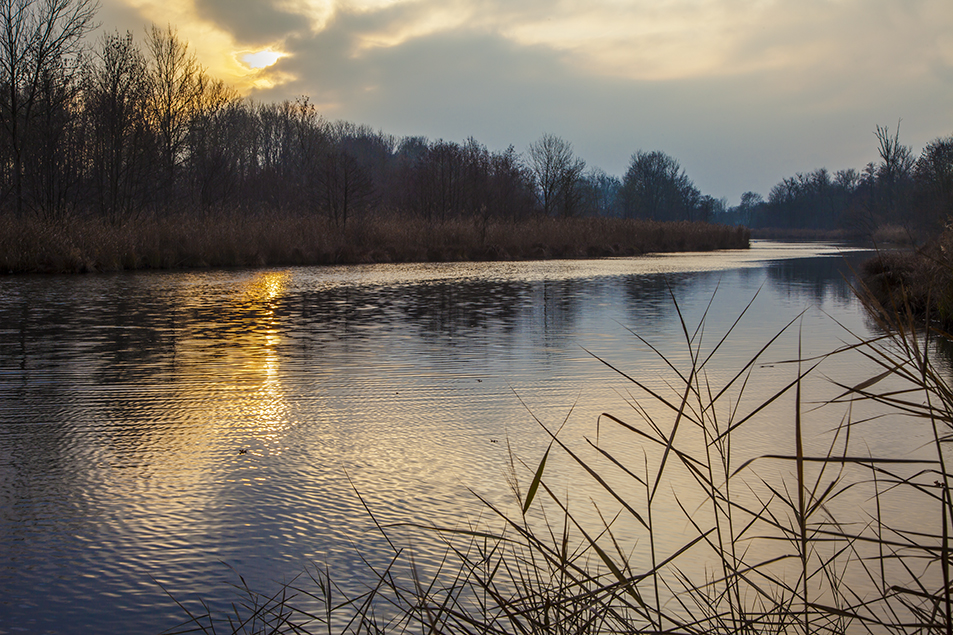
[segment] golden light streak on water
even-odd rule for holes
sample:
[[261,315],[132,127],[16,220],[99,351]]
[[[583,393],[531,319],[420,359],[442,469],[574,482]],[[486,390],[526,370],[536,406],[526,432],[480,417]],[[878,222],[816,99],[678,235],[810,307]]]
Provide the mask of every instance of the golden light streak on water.
[[280,379],[280,362],[277,349],[282,342],[281,325],[275,309],[277,301],[281,298],[290,277],[289,272],[262,272],[247,283],[241,304],[259,314],[257,326],[250,331],[247,338],[242,339],[239,355],[247,358],[250,367],[260,383],[257,389],[249,395],[246,406],[248,422],[256,439],[260,442],[271,444],[279,443],[282,433],[288,426],[286,414],[288,408]]

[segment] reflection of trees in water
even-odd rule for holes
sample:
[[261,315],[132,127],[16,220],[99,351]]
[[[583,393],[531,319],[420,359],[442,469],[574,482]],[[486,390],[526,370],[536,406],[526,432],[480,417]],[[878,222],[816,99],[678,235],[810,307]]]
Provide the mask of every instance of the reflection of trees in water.
[[505,338],[538,321],[544,331],[548,327],[565,328],[572,323],[578,310],[579,296],[584,283],[577,281],[518,282],[495,280],[462,280],[458,281],[440,281],[392,287],[341,287],[327,290],[303,292],[299,297],[289,299],[291,309],[300,319],[300,325],[315,331],[357,338],[374,336],[376,326],[409,323],[425,337],[442,337],[453,345],[460,338],[482,332],[491,332]]
[[516,328],[522,314],[528,291],[526,284],[503,281],[486,281],[465,280],[461,281],[442,281],[401,287],[387,292],[399,294],[399,319],[408,321],[425,334],[451,338],[455,335],[464,335],[473,331],[492,330],[501,334],[511,332]]
[[935,335],[933,339],[935,346],[934,362],[942,372],[944,376],[948,378],[953,377],[953,341],[945,337]]
[[[94,537],[108,487],[123,488],[131,477],[159,476],[135,487],[141,497],[173,491],[199,505],[212,504],[209,492],[188,480],[196,474],[236,470],[235,444],[265,437],[270,420],[282,424],[295,418],[283,410],[287,401],[304,400],[309,424],[322,416],[320,407],[352,408],[361,402],[365,368],[342,372],[342,364],[366,365],[382,374],[404,362],[408,375],[429,373],[435,380],[423,386],[447,385],[443,373],[495,370],[531,369],[527,382],[544,382],[559,375],[566,352],[579,353],[571,339],[584,329],[586,336],[628,326],[656,341],[649,329],[678,326],[671,297],[704,308],[706,295],[722,277],[761,284],[764,268],[711,272],[545,281],[466,279],[397,285],[309,287],[296,281],[321,281],[320,273],[297,277],[293,271],[280,291],[273,272],[169,273],[13,280],[0,287],[0,406],[11,405],[1,417],[0,465],[7,488],[0,488],[0,505],[8,518],[27,526],[30,514],[57,507],[59,527],[80,524],[86,514]],[[838,273],[839,258],[781,264],[767,270],[773,286],[795,284],[818,299],[850,295]],[[284,527],[259,500],[248,499],[246,515],[275,533]],[[341,435],[373,432],[327,424],[329,447]],[[232,503],[246,499],[227,487],[212,494]],[[295,439],[278,425],[276,433]]]
[[623,283],[624,298],[628,312],[632,319],[634,324],[646,324],[655,321],[661,322],[669,319],[673,316],[675,308],[672,301],[673,294],[678,298],[681,289],[705,274],[654,274],[631,276],[626,278]]
[[[278,324],[274,299],[266,289],[243,289],[227,294],[201,283],[202,275],[179,273],[100,276],[79,280],[56,279],[46,285],[26,283],[17,301],[0,304],[0,321],[14,337],[0,337],[0,373],[15,370],[17,413],[28,412],[31,425],[22,429],[19,465],[43,464],[42,474],[61,469],[81,480],[80,475],[141,462],[137,448],[154,445],[167,449],[164,462],[174,459],[180,449],[194,445],[189,433],[202,435],[202,427],[173,425],[196,403],[201,403],[200,386],[249,379],[274,387]],[[151,402],[159,385],[167,407],[160,411]],[[257,274],[249,280],[272,280]]]
[[[4,330],[0,340],[0,407],[9,399],[12,407],[3,409],[3,465],[16,471],[2,480],[8,485],[1,504],[8,519],[22,517],[29,519],[35,508],[48,515],[50,506],[57,506],[57,515],[48,521],[63,529],[63,535],[82,534],[87,523],[99,523],[89,495],[120,472],[112,472],[132,462],[116,460],[119,445],[135,451],[145,430],[116,414],[116,407],[134,409],[133,396],[114,387],[135,383],[147,376],[141,366],[152,366],[171,350],[171,344],[155,331],[162,326],[142,290],[141,280],[125,276],[100,276],[81,279],[37,278],[11,281],[10,286],[20,291],[16,296],[7,295],[0,305],[0,322]],[[59,529],[28,537],[46,551],[61,549]]]
[[527,327],[543,336],[544,341],[550,344],[567,333],[573,332],[577,321],[581,303],[585,301],[588,292],[593,292],[596,284],[591,281],[564,280],[540,282],[533,286],[531,303],[528,308],[530,315]]
[[854,296],[849,284],[854,279],[853,272],[859,270],[860,264],[870,256],[867,252],[847,254],[843,257],[791,259],[777,262],[767,267],[768,280],[780,293],[789,295],[806,294],[819,305],[828,295],[839,302],[850,302]]
[[[0,304],[0,323],[4,324],[7,333],[16,332],[16,338],[4,337],[0,342],[0,363],[6,368],[16,359],[17,365],[25,371],[24,377],[74,368],[79,376],[94,375],[104,381],[121,380],[144,362],[152,363],[155,358],[167,354],[171,349],[162,332],[167,328],[170,305],[166,302],[156,302],[147,290],[149,285],[130,284],[123,276],[98,279],[97,284],[65,282],[52,290],[28,283],[19,299]],[[96,360],[96,367],[89,366],[91,360]]]
[[[276,272],[242,272],[219,274],[166,273],[102,276],[79,279],[21,279],[10,285],[19,295],[6,294],[0,313],[5,332],[0,341],[0,371],[5,372],[4,396],[35,407],[34,420],[61,421],[78,417],[100,417],[112,421],[137,421],[136,392],[115,391],[108,401],[92,404],[71,397],[77,385],[108,386],[227,380],[231,373],[243,372],[243,381],[277,381],[283,361],[291,357],[318,368],[328,352],[336,362],[362,355],[371,339],[391,330],[399,336],[438,340],[440,345],[464,348],[477,339],[508,349],[527,337],[539,338],[545,349],[578,329],[589,303],[619,304],[625,325],[644,331],[675,320],[671,294],[681,299],[700,282],[723,276],[723,272],[628,276],[619,278],[522,281],[483,279],[440,280],[416,284],[311,288],[288,285],[276,293],[271,288]],[[840,272],[848,270],[842,258],[782,261],[767,269],[768,280],[783,292],[793,285],[819,302],[830,296],[847,300],[851,293]],[[138,433],[129,427],[122,432],[126,442]],[[757,269],[739,275],[765,275]],[[49,438],[55,446],[70,442]],[[865,256],[852,256],[854,266]]]
[[[930,332],[929,336],[931,344],[928,351],[932,358],[932,363],[948,381],[953,382],[953,340],[934,332]],[[871,333],[871,337],[879,337],[888,335],[879,319],[869,311],[864,309],[864,326]],[[927,333],[921,327],[919,341],[922,343],[926,341]]]

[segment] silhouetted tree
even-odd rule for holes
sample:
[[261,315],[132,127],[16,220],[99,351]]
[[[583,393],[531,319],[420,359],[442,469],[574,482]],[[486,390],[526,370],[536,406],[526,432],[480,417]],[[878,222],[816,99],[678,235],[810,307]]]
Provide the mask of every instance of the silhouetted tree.
[[700,195],[697,200],[694,206],[694,213],[688,220],[700,222],[712,222],[714,219],[719,218],[727,211],[727,206],[724,199],[717,199],[709,195]]
[[87,64],[84,74],[84,124],[89,146],[89,180],[94,204],[100,214],[117,223],[142,207],[156,178],[151,171],[155,165],[155,139],[148,124],[149,81],[145,57],[134,43],[132,34],[128,32],[123,37],[116,33],[104,35],[95,58]]
[[581,214],[591,216],[619,216],[623,215],[622,202],[622,182],[618,177],[612,176],[600,169],[594,168],[583,177],[580,185],[581,197],[580,208]]
[[632,158],[628,169],[623,180],[623,197],[626,216],[656,220],[687,220],[693,218],[700,194],[676,160],[660,151],[644,152],[640,150]]
[[160,149],[164,179],[165,201],[176,194],[178,169],[186,157],[185,150],[190,125],[199,108],[200,97],[204,81],[204,72],[193,53],[188,50],[188,44],[180,39],[171,25],[164,30],[152,24],[147,40],[147,45],[150,55],[150,106],[151,124],[156,132]]
[[268,104],[257,107],[258,131],[255,147],[258,164],[257,187],[259,200],[266,206],[278,210],[300,210],[305,208],[309,199],[308,191],[301,186],[308,179],[304,173],[310,163],[302,161],[302,149],[308,143],[302,143],[301,134],[309,134],[307,121],[312,117],[310,110],[299,102],[286,101],[279,104]]
[[749,227],[754,225],[760,206],[764,205],[764,200],[761,194],[752,191],[748,191],[742,194],[740,203],[737,209],[738,217],[738,223]]
[[485,236],[492,218],[517,219],[538,211],[550,215],[619,215],[623,212],[661,219],[703,219],[718,212],[720,201],[700,194],[672,158],[661,153],[637,154],[624,182],[597,169],[584,174],[585,164],[566,141],[548,133],[532,144],[523,158],[511,147],[495,153],[471,137],[461,144],[415,137],[400,139],[350,122],[326,122],[306,97],[275,104],[261,104],[242,98],[224,83],[209,76],[172,26],[149,28],[141,50],[131,34],[107,33],[79,66],[79,41],[91,26],[95,0],[0,0],[0,191],[6,208],[58,214],[68,210],[94,213],[118,223],[160,206],[203,213],[271,209],[295,213],[325,213],[332,225],[344,226],[362,208],[423,215],[435,222],[462,217],[482,223]]
[[427,151],[419,161],[414,172],[414,193],[413,198],[415,211],[424,215],[430,220],[445,221],[451,214],[458,213],[462,206],[463,194],[464,160],[461,147],[457,143],[438,140],[430,145]]
[[238,161],[235,151],[240,139],[233,127],[243,120],[235,112],[240,108],[239,94],[219,80],[213,80],[202,72],[198,77],[198,84],[196,88],[196,100],[186,139],[186,166],[191,200],[194,206],[206,212],[216,206],[222,206],[232,199],[238,184]]
[[537,196],[542,212],[547,215],[573,216],[577,210],[580,200],[580,180],[585,168],[585,161],[574,156],[571,144],[551,134],[544,134],[540,139],[530,145],[528,151],[528,165],[535,179]]
[[914,195],[915,207],[924,225],[934,229],[940,229],[953,218],[953,137],[937,138],[925,147],[914,167],[914,178],[915,186]]
[[839,171],[832,180],[828,169],[821,168],[809,173],[799,173],[793,177],[785,178],[771,190],[767,205],[760,208],[752,221],[755,226],[787,228],[834,229],[849,223],[849,211],[853,202],[858,179],[854,171]]
[[62,81],[71,76],[82,38],[93,28],[93,20],[97,7],[93,0],[0,0],[0,120],[4,141],[9,149],[12,165],[11,173],[16,212],[21,214],[25,205],[24,183],[24,155],[41,102],[47,107],[55,106],[57,90],[50,82]]
[[489,208],[491,214],[504,218],[515,220],[532,213],[534,204],[534,192],[531,175],[521,161],[515,149],[511,144],[506,151],[493,153],[490,157],[491,180],[490,185],[491,194]]
[[881,159],[881,163],[877,171],[877,183],[879,187],[878,214],[883,221],[902,222],[909,208],[909,197],[914,160],[910,147],[899,144],[900,122],[899,122],[893,138],[889,133],[889,128],[877,125],[875,134],[878,141],[878,149]]
[[79,205],[84,139],[79,120],[75,115],[78,110],[79,83],[73,73],[63,65],[56,67],[49,67],[41,73],[33,114],[35,122],[26,136],[23,149],[24,181],[29,192],[29,200],[35,210],[48,217],[56,217],[68,211],[77,209]]

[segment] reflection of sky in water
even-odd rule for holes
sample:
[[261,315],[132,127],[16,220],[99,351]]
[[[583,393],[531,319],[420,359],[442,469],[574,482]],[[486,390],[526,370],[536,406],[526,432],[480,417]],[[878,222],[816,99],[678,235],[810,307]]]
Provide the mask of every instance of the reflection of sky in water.
[[[759,347],[801,311],[807,310],[800,325],[805,353],[825,352],[848,337],[831,318],[864,335],[865,322],[841,275],[843,258],[861,257],[833,246],[757,244],[749,251],[586,261],[385,266],[1,279],[0,308],[0,510],[0,595],[14,598],[2,611],[67,630],[121,631],[129,619],[170,625],[182,616],[147,576],[153,576],[188,601],[200,594],[214,603],[234,599],[224,561],[254,582],[288,579],[310,559],[326,560],[349,576],[363,566],[353,552],[355,542],[373,562],[387,555],[351,487],[352,480],[384,523],[435,517],[459,523],[482,512],[468,488],[507,505],[505,441],[532,462],[547,444],[532,416],[555,427],[573,410],[563,438],[593,436],[601,412],[634,415],[625,402],[634,388],[589,355],[588,350],[658,390],[669,391],[670,371],[629,329],[636,331],[683,368],[688,359],[673,295],[691,331],[708,310],[701,349],[709,352],[757,294],[739,328],[706,371],[713,385],[726,381]],[[797,329],[768,351],[742,404],[751,404],[792,378]],[[791,442],[783,405],[736,443],[741,457]],[[577,483],[563,461],[552,459],[553,484],[598,497],[591,484]],[[641,457],[642,449],[612,426],[601,425],[599,441]],[[823,448],[838,415],[811,414],[817,448]],[[888,429],[876,428],[864,440],[874,452],[895,442]],[[856,361],[825,361],[824,373],[857,373]],[[435,546],[416,537],[422,567],[439,556]],[[913,432],[904,440],[913,451],[925,438]],[[39,597],[53,596],[49,610],[40,606]]]
[[473,279],[483,281],[491,280],[517,282],[575,280],[638,275],[677,274],[763,267],[766,262],[819,256],[844,255],[865,250],[834,244],[800,243],[786,244],[755,240],[750,249],[713,252],[662,254],[633,258],[613,258],[594,260],[562,260],[518,262],[460,263],[415,263],[395,265],[367,265],[313,269],[314,275],[297,279],[299,283],[317,289],[344,286],[389,286],[405,284],[421,284],[447,280],[462,282]]

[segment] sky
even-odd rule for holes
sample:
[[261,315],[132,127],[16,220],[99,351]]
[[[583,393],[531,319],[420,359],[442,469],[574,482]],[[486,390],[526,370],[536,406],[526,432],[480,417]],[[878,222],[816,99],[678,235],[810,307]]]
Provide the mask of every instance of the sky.
[[745,190],[767,195],[784,178],[823,167],[833,172],[878,161],[875,127],[886,126],[917,154],[934,138],[953,136],[953,1],[941,0],[349,0],[100,0],[99,22],[106,31],[130,31],[144,44],[147,25],[173,26],[209,72],[257,101],[270,102],[307,96],[327,119],[365,124],[389,134],[462,142],[471,136],[494,151],[513,145],[520,153],[547,132],[568,141],[588,166],[622,177],[634,152],[660,150],[676,158],[702,192],[736,205]]

